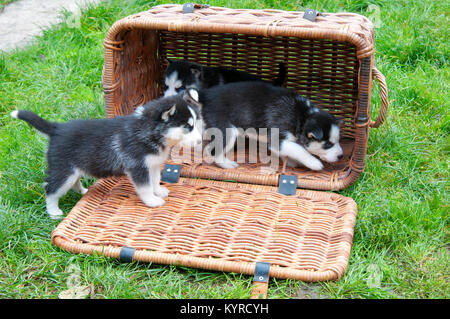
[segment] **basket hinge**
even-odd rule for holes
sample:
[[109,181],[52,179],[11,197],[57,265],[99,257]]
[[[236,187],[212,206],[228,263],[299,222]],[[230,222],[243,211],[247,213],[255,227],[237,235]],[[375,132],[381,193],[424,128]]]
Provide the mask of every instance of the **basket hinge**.
[[203,8],[208,8],[209,6],[210,5],[206,5],[194,3],[185,3],[182,8],[182,10],[183,14],[193,13],[194,12],[194,8],[200,9]]
[[287,175],[280,175],[279,180],[279,184],[278,191],[280,194],[289,195],[294,195],[296,194],[298,178],[297,176]]
[[135,250],[134,248],[124,246],[124,247],[121,248],[119,256],[119,260],[122,262],[131,263],[133,260],[133,258]]
[[251,295],[251,299],[263,299],[267,298],[267,294],[269,278],[270,267],[270,263],[266,262],[256,262],[253,283],[253,287]]
[[181,165],[177,165],[165,164],[161,177],[161,180],[168,183],[176,183],[178,182],[181,170]]
[[312,9],[306,9],[304,13],[303,18],[308,20],[312,22],[314,22],[315,21],[317,16],[319,15],[325,17],[325,15],[324,14]]

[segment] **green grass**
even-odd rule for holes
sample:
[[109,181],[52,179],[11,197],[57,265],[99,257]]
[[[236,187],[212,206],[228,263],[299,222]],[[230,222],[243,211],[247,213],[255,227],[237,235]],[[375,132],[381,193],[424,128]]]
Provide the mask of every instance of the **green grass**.
[[[383,126],[370,132],[365,170],[355,184],[340,193],[354,198],[358,205],[358,214],[352,251],[346,275],[340,281],[308,284],[291,280],[270,280],[269,296],[273,298],[321,297],[330,298],[449,298],[448,210],[449,148],[449,45],[449,4],[444,1],[367,1],[363,0],[317,1],[210,1],[212,5],[240,8],[275,8],[289,10],[315,8],[325,12],[348,11],[368,15],[368,6],[373,3],[380,7],[381,27],[376,29],[376,65],[386,76],[389,89],[390,107],[386,121]],[[92,285],[95,298],[249,298],[251,286],[250,276],[144,263],[122,264],[115,260],[96,256],[73,255],[53,246],[50,241],[51,231],[59,224],[46,216],[42,185],[45,175],[46,138],[20,121],[13,121],[8,114],[15,109],[30,109],[50,120],[63,121],[78,118],[103,118],[105,113],[101,84],[101,71],[103,64],[103,38],[114,21],[127,15],[148,9],[157,2],[114,0],[83,11],[80,28],[70,28],[63,23],[48,30],[30,46],[23,50],[0,55],[0,298],[56,298],[61,291],[65,290],[74,265],[79,268],[81,285]],[[80,199],[80,195],[70,193],[61,200],[62,209],[67,212]],[[377,84],[372,97],[372,111],[375,118],[380,106]],[[375,273],[379,275],[379,284],[371,284]]]
[[0,13],[2,10],[6,5],[14,2],[18,0],[0,0]]

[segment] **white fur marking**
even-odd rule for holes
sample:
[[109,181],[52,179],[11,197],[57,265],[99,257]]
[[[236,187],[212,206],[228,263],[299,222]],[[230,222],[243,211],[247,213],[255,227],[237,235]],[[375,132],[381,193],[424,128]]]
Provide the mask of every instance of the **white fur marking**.
[[339,160],[339,156],[343,155],[343,151],[339,143],[339,127],[333,124],[330,130],[330,136],[329,141],[335,145],[328,149],[323,149],[324,142],[317,142],[315,141],[310,143],[306,149],[310,153],[320,157],[323,160],[330,163],[335,162]]
[[165,83],[167,87],[166,91],[164,93],[164,97],[175,95],[177,95],[177,93],[176,89],[182,86],[182,81],[178,79],[178,73],[177,71],[173,71],[169,76],[165,78]]
[[323,165],[320,160],[311,155],[308,151],[306,151],[304,147],[294,142],[288,140],[284,140],[281,144],[280,148],[279,153],[281,157],[287,156],[301,163],[305,166],[313,170],[323,170]]
[[46,196],[46,205],[48,213],[52,219],[58,218],[63,215],[63,212],[59,209],[58,205],[59,199],[69,191],[79,180],[81,176],[81,172],[76,168],[71,175],[67,177],[64,183],[56,192]]
[[75,183],[72,187],[72,190],[75,192],[79,193],[83,195],[87,193],[88,190],[85,188],[83,186],[81,182],[81,176]]
[[235,168],[239,166],[236,162],[226,158],[226,154],[233,148],[237,138],[239,135],[239,131],[240,130],[235,127],[231,127],[233,128],[227,128],[226,131],[226,139],[225,148],[221,151],[216,149],[215,152],[215,162],[219,167],[226,168]]
[[295,142],[297,139],[293,134],[288,132],[286,135],[286,139],[284,140],[291,142]]
[[18,115],[19,111],[18,110],[14,110],[16,111],[13,111],[10,113],[11,117],[18,119],[19,118]]
[[156,207],[164,205],[165,201],[160,197],[154,195],[154,191],[152,186],[150,185],[141,186],[134,185],[135,190],[137,194],[144,204],[150,207]]
[[[193,119],[193,122],[196,123],[197,117],[197,115],[195,111],[189,106],[187,106],[187,107],[191,114]],[[193,124],[192,125],[193,127]]]
[[199,95],[197,91],[198,90],[190,89],[189,92],[190,96],[196,101],[199,102]]
[[143,106],[140,106],[136,108],[134,112],[135,115],[139,117],[141,117],[144,111],[145,110]]
[[167,158],[169,153],[168,148],[164,150],[161,150],[159,155],[153,155],[151,154],[146,156],[146,164],[149,171],[150,177],[150,182],[153,189],[153,193],[155,196],[163,198],[169,196],[169,190],[166,188],[160,185],[160,167],[164,162]]
[[338,126],[336,125],[332,125],[330,132],[330,136],[329,140],[334,144],[339,142],[340,132],[340,130]]

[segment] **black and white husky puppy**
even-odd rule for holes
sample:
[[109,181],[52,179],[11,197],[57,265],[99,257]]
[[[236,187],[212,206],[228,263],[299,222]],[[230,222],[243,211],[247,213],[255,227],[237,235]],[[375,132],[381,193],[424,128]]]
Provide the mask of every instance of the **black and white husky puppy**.
[[214,155],[215,164],[223,168],[236,168],[238,164],[225,157],[226,153],[232,149],[238,136],[244,131],[250,128],[259,129],[267,129],[269,136],[275,127],[279,130],[279,145],[268,145],[270,150],[277,153],[282,157],[288,156],[290,166],[295,166],[300,163],[312,170],[323,170],[323,164],[316,156],[327,162],[334,162],[342,158],[343,152],[339,143],[340,135],[339,120],[329,113],[318,108],[312,104],[310,100],[300,95],[292,89],[274,86],[263,82],[240,82],[227,84],[200,91],[200,97],[199,101],[202,105],[202,114],[204,129],[213,128],[219,129],[224,137],[222,150],[215,150]]
[[[260,77],[246,72],[224,67],[211,67],[192,62],[185,60],[175,60],[173,61],[167,60],[169,64],[164,76],[164,96],[169,96],[174,95],[186,89],[193,88],[198,90],[212,87],[218,85],[222,85],[228,83],[244,81],[263,81]],[[279,74],[272,84],[280,86],[284,83],[286,76],[286,72],[284,64],[280,62],[279,67]]]
[[131,180],[138,196],[147,206],[156,207],[165,204],[163,198],[168,196],[169,191],[160,185],[160,165],[167,159],[170,147],[178,143],[183,145],[192,146],[201,142],[201,135],[195,126],[200,116],[198,98],[198,92],[194,90],[188,90],[185,94],[151,101],[144,105],[137,108],[133,114],[107,119],[74,120],[64,123],[55,123],[47,121],[30,111],[20,110],[11,112],[12,117],[24,120],[49,137],[49,147],[47,153],[48,168],[45,186],[47,211],[51,218],[58,218],[63,214],[58,205],[59,198],[71,189],[83,194],[87,191],[82,185],[80,181],[81,176],[86,175],[100,178],[114,176],[127,175]]

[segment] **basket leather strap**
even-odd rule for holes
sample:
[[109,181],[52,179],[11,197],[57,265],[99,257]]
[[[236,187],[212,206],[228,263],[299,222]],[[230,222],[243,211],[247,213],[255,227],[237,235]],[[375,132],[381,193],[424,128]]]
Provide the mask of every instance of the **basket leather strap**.
[[131,247],[126,247],[125,245],[120,251],[119,259],[121,262],[128,263],[132,263],[135,250],[135,249]]
[[257,262],[255,266],[255,272],[253,286],[251,295],[250,299],[266,299],[267,297],[268,285],[269,279],[270,263],[266,262]]

